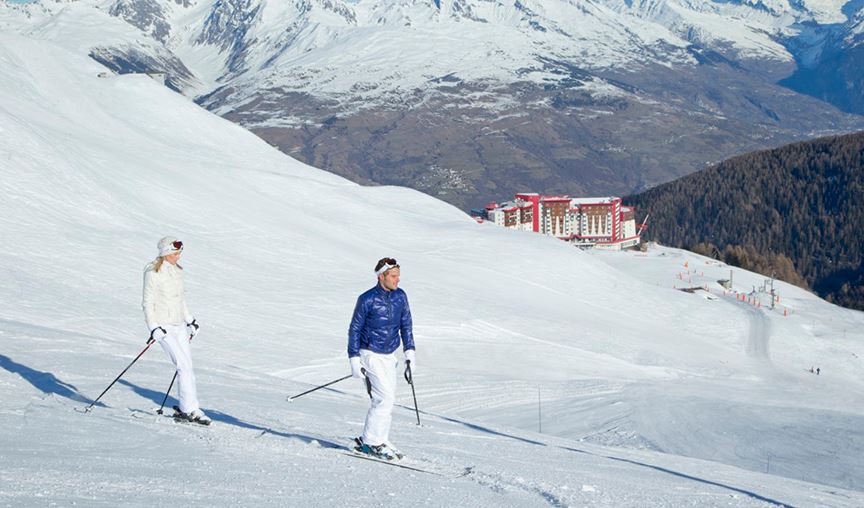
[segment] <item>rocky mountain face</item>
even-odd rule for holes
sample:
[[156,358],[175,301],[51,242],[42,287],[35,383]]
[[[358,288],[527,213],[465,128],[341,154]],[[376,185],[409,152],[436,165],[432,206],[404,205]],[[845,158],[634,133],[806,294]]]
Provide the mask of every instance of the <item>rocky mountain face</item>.
[[[79,0],[81,4],[135,27],[144,43],[137,54],[117,42],[101,44],[92,56],[117,71],[148,69],[167,73],[169,85],[194,98],[199,104],[248,128],[295,158],[361,182],[412,186],[466,209],[522,191],[575,194],[627,194],[696,171],[732,155],[802,139],[864,128],[861,40],[862,3],[826,0],[713,2],[678,0],[292,0]],[[42,1],[48,18],[63,16],[65,10]]]
[[[807,27],[808,38],[791,42],[797,53],[800,65],[792,75],[780,81],[782,85],[804,94],[813,96],[831,104],[843,111],[860,115],[864,113],[864,11],[859,9],[857,13],[853,13],[848,9],[844,9],[853,21],[839,26],[821,27]],[[858,1],[859,8],[864,3]]]

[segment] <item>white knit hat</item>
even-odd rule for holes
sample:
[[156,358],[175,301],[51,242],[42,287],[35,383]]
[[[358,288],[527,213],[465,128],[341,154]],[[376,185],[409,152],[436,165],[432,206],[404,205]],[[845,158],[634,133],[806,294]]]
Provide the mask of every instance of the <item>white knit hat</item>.
[[[182,251],[183,247],[183,244],[173,236],[164,236],[158,243],[159,256],[161,257],[177,252]],[[175,245],[179,244],[179,248]]]

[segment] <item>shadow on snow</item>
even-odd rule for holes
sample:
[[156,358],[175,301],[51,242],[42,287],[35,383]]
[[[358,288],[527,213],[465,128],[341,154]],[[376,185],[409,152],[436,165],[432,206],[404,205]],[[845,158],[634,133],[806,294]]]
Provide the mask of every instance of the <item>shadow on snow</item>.
[[[247,422],[236,417],[218,410],[207,408],[202,408],[205,412],[213,421],[241,428],[260,431],[259,437],[265,434],[271,434],[280,437],[291,439],[296,439],[308,444],[316,441],[322,448],[341,449],[347,448],[340,444],[317,437],[310,436],[302,434],[279,431],[253,423]],[[164,392],[158,392],[121,379],[119,383],[130,388],[139,395],[151,401],[155,404],[161,404],[165,396]],[[179,402],[170,395],[165,405],[171,407]]]
[[[782,507],[792,507],[789,504],[763,496],[755,492],[679,472],[667,468],[623,458],[605,455],[599,455],[588,451],[570,447],[558,446],[560,449],[626,463],[655,470],[667,474],[709,485],[726,489],[742,494],[754,499]],[[540,446],[550,446],[545,443],[494,430],[483,426],[471,423],[458,419],[420,411],[421,414],[425,414],[470,428],[477,431],[523,442],[528,444]]]
[[791,508],[793,506],[777,500],[765,497],[754,492],[702,478],[679,472],[663,467],[628,459],[605,455],[600,455],[583,450],[567,447],[560,447],[565,450],[600,457],[651,469],[682,478],[695,481],[701,483],[726,489],[745,495],[754,499],[778,506]]
[[[588,451],[570,447],[559,446],[560,449],[572,452],[585,454],[652,469],[667,474],[732,491],[760,501],[783,507],[791,507],[792,505],[766,497],[751,491],[683,473],[659,466],[623,458],[605,455],[599,455]],[[225,424],[261,432],[258,437],[268,434],[291,439],[298,439],[306,443],[318,442],[323,448],[344,449],[344,446],[334,442],[311,436],[274,430],[260,425],[244,421],[229,414],[213,409],[206,409],[206,413],[215,421]],[[538,446],[550,446],[545,443],[506,433],[462,420],[441,415],[420,411],[420,413],[464,426],[477,431]],[[122,379],[120,383],[132,388],[135,392],[159,405],[165,394],[138,386]],[[169,396],[170,401],[165,404],[169,406],[177,400]],[[414,411],[414,407],[401,406]]]
[[12,373],[17,374],[23,379],[44,393],[49,394],[55,394],[69,399],[74,401],[86,403],[91,402],[91,400],[79,393],[75,386],[60,380],[50,372],[39,371],[16,362],[4,355],[0,355],[0,367]]

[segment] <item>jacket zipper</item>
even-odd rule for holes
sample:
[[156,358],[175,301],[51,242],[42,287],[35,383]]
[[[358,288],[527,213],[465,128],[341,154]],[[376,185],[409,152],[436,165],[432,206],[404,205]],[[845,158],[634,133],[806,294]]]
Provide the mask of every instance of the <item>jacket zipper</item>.
[[386,294],[386,298],[388,311],[388,324],[392,324],[393,318],[391,299],[391,292],[387,292]]

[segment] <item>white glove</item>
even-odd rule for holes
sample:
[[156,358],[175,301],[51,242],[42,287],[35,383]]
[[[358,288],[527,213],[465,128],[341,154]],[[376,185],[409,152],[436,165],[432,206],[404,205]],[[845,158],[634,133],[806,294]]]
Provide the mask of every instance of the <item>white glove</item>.
[[158,325],[152,329],[149,337],[147,341],[148,344],[154,341],[159,341],[165,338],[167,334],[166,330]]
[[190,322],[187,322],[186,326],[187,328],[187,332],[191,340],[195,336],[196,336],[200,328],[196,320],[197,319],[192,318]]
[[416,369],[415,350],[412,349],[405,351],[405,356],[406,364],[410,366],[412,375],[416,373]]
[[366,378],[361,366],[360,357],[356,356],[349,358],[351,369],[351,373],[353,378],[360,379]]

